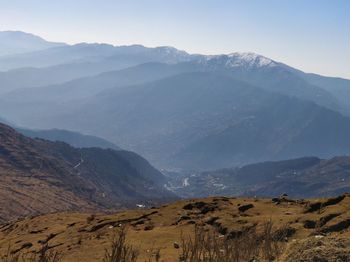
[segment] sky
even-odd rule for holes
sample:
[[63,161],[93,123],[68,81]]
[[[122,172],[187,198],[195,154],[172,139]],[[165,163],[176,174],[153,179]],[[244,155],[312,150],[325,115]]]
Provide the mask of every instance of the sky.
[[350,79],[350,0],[344,0],[49,0],[0,0],[0,30],[19,30],[39,35],[48,40],[66,42],[72,44],[82,42],[103,42],[117,45],[140,44],[150,47],[168,45],[191,53],[216,54],[239,52],[254,52],[305,71],[331,76],[336,76]]

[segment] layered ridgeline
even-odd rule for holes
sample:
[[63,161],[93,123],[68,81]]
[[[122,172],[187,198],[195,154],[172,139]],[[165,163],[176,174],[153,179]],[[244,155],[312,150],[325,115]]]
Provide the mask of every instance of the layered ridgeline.
[[42,38],[35,35],[18,31],[0,31],[0,56],[12,55],[43,50],[55,47],[64,46],[64,43],[59,43],[51,42],[47,41]]
[[[99,137],[84,134],[67,130],[57,129],[40,130],[28,129],[17,127],[15,127],[15,130],[24,135],[28,137],[35,138],[40,138],[54,142],[59,141],[64,142],[74,147],[79,148],[84,148],[97,147],[107,149],[121,150],[121,148],[114,144],[106,140]],[[14,127],[15,125],[9,122],[2,118],[0,118],[0,123],[6,124],[6,125]]]
[[[4,56],[0,56],[0,80],[2,87],[0,90],[0,94],[12,91],[18,88],[44,86],[61,83],[82,77],[92,76],[101,73],[113,70],[118,70],[148,62],[176,63],[182,61],[190,61],[190,55],[184,52],[171,47],[165,47],[147,48],[141,45],[123,46],[116,46],[105,44],[93,44],[81,43],[74,45],[61,45],[22,54],[16,54]],[[8,41],[13,40],[10,37]],[[25,45],[25,40],[22,45]]]
[[[274,159],[286,159],[310,155],[314,155],[326,158],[350,153],[350,119],[337,112],[309,101],[265,90],[223,74],[198,72],[176,74],[162,79],[136,85],[108,88],[96,94],[96,88],[103,89],[103,85],[91,85],[91,96],[88,85],[63,87],[43,90],[36,94],[31,89],[19,99],[13,97],[14,93],[8,95],[0,105],[1,109],[14,119],[19,116],[18,121],[27,126],[34,125],[41,128],[56,126],[66,129],[85,132],[106,138],[124,148],[139,152],[158,166],[167,168],[208,169],[232,166]],[[34,102],[19,102],[23,97]],[[70,96],[64,102],[60,102],[60,97],[64,98]],[[82,90],[76,92],[74,87]],[[78,99],[80,93],[84,98]],[[86,92],[82,92],[86,86]]]
[[56,142],[54,141],[59,141],[64,142],[74,147],[79,148],[86,148],[97,147],[107,149],[122,150],[118,146],[104,139],[94,136],[81,134],[81,133],[64,130],[57,129],[45,130],[32,130],[20,128],[15,129],[26,136],[33,138],[40,138],[51,141]]
[[162,174],[151,166],[146,160],[134,153],[126,151],[115,151],[110,149],[88,148],[77,149],[61,142],[50,142],[45,140],[28,138],[18,133],[13,129],[1,123],[0,128],[0,221],[22,216],[68,210],[76,210],[83,211],[92,210],[96,211],[133,206],[137,203],[155,203],[168,200],[175,199],[175,195],[164,189],[165,178]]
[[[193,55],[168,47],[148,48],[141,46],[127,46],[119,47],[95,44],[79,44],[81,45],[59,47],[12,57],[0,58],[0,65],[18,67],[24,65],[38,68],[12,70],[1,75],[6,80],[0,100],[1,114],[17,124],[31,128],[51,129],[56,128],[72,130],[104,138],[126,149],[140,153],[159,167],[170,169],[213,169],[269,160],[278,160],[312,155],[324,158],[350,153],[350,133],[349,104],[345,97],[350,97],[350,81],[308,74],[262,56],[250,53],[237,53],[213,56]],[[35,71],[35,76],[26,75],[27,70]],[[76,74],[65,77],[67,71]],[[47,76],[48,81],[39,82]],[[20,83],[24,78],[28,84]]]
[[285,194],[291,197],[302,197],[300,198],[335,196],[350,191],[350,157],[343,156],[325,160],[314,157],[308,157],[290,160],[270,162],[265,162],[243,166],[239,168],[223,169],[198,173],[192,173],[185,175],[173,175],[171,180],[168,184],[169,188],[178,194],[184,197],[203,197],[217,195],[241,196],[240,195],[263,197],[279,196]]

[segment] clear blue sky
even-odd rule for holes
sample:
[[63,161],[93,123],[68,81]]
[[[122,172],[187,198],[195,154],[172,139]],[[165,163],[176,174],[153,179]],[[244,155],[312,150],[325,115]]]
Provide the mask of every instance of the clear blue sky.
[[148,46],[170,45],[194,53],[214,54],[241,51],[249,51],[258,53],[306,71],[335,76],[350,78],[350,0],[204,0],[16,0],[0,0],[0,30],[21,30],[40,35],[49,40],[72,43],[83,42],[105,42],[118,45],[131,44],[141,44]]

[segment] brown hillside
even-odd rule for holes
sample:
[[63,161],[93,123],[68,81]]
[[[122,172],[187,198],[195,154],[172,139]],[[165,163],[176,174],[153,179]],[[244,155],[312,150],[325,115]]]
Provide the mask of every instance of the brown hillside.
[[93,148],[76,149],[64,143],[28,138],[18,133],[10,127],[0,124],[0,222],[29,215],[45,214],[60,211],[92,211],[123,208],[139,202],[146,203],[153,199],[155,203],[168,199],[175,199],[174,195],[164,189],[162,184],[165,178],[145,160],[132,152]]
[[282,254],[276,261],[350,261],[350,195],[343,195],[336,198],[326,199],[300,200],[294,200],[283,197],[274,199],[228,198],[220,197],[182,201],[150,209],[126,211],[111,215],[100,214],[96,215],[76,213],[59,213],[29,218],[13,223],[5,224],[0,227],[0,253],[4,256],[10,245],[10,251],[24,253],[37,251],[40,247],[40,243],[48,243],[50,250],[62,252],[64,261],[102,261],[104,254],[104,249],[109,247],[113,235],[121,225],[128,225],[127,241],[140,251],[139,261],[147,261],[154,251],[160,249],[161,261],[178,261],[182,247],[181,236],[193,236],[195,225],[202,225],[207,229],[212,229],[226,239],[234,239],[248,230],[254,228],[259,232],[268,221],[272,221],[273,231],[283,233]]

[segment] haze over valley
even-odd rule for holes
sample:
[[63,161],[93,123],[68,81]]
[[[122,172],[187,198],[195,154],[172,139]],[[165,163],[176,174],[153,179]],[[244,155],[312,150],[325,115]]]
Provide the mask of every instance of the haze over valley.
[[[148,48],[141,46],[114,46],[102,44],[82,44],[72,45],[63,44],[57,47],[52,47],[37,51],[40,47],[33,47],[34,52],[7,55],[0,58],[0,63],[9,66],[6,61],[20,61],[18,65],[13,64],[11,70],[1,72],[4,85],[0,99],[0,109],[3,117],[17,126],[32,129],[65,129],[103,138],[124,149],[135,151],[150,160],[156,167],[168,170],[208,170],[240,166],[250,163],[312,156],[326,158],[349,154],[348,134],[350,130],[348,97],[350,80],[308,74],[284,64],[254,53],[234,53],[227,55],[192,55],[171,47]],[[4,32],[6,36],[14,41],[19,37],[20,32]],[[27,41],[33,45],[31,37]]]
[[118,262],[161,261],[202,262],[267,262],[350,261],[350,75],[344,70],[350,61],[349,38],[342,30],[349,25],[347,4],[339,6],[321,1],[317,4],[264,1],[217,3],[206,1],[195,1],[167,3],[154,0],[143,3],[107,1],[98,5],[94,2],[46,3],[35,0],[33,4],[24,3],[1,4],[0,16],[5,19],[0,31],[0,261],[9,262],[27,261],[32,262],[90,261]]

